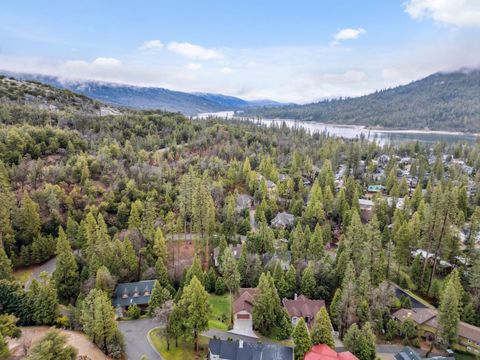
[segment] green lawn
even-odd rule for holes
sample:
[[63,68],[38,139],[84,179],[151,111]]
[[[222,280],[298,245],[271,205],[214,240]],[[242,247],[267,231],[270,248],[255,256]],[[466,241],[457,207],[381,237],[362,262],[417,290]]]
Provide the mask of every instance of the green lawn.
[[161,330],[157,328],[158,329],[153,329],[149,332],[148,336],[151,342],[154,347],[162,356],[166,360],[180,360],[189,359],[196,360],[205,359],[208,352],[208,344],[209,338],[201,336],[199,338],[199,351],[197,354],[194,350],[194,342],[187,342],[179,341],[178,347],[175,347],[175,342],[173,339],[170,343],[170,349],[171,350],[167,351],[167,344],[165,338],[161,333]]
[[24,268],[16,270],[15,270],[13,274],[16,280],[22,284],[23,285],[25,284],[30,277],[33,272],[33,268]]
[[212,307],[212,315],[209,321],[209,327],[220,330],[227,331],[228,327],[227,322],[228,324],[229,315],[228,317],[229,311],[230,303],[228,294],[220,296],[219,295],[209,294],[209,302]]

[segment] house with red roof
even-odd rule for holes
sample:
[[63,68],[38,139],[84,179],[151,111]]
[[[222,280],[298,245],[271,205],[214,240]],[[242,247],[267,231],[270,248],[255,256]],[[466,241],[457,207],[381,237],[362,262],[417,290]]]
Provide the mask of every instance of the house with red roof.
[[304,356],[304,360],[360,360],[349,351],[337,353],[335,350],[331,349],[328,345],[324,344],[319,344],[313,346]]

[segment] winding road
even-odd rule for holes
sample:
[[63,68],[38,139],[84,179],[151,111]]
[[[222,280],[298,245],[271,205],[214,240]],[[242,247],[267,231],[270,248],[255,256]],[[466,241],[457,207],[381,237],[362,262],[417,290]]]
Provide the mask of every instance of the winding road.
[[31,284],[33,279],[39,280],[40,278],[40,274],[45,271],[51,275],[54,271],[56,266],[56,257],[51,258],[51,259],[36,267],[25,284],[25,289],[28,289]]
[[163,360],[159,353],[152,347],[148,339],[148,332],[152,329],[158,327],[159,325],[155,320],[148,318],[149,319],[144,319],[125,321],[118,321],[119,328],[123,334],[125,339],[126,351],[127,358],[130,360],[140,360],[142,355],[146,355],[149,360]]

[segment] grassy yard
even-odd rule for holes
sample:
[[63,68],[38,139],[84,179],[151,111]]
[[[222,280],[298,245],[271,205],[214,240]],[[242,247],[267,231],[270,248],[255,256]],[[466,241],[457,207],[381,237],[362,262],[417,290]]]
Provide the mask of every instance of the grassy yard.
[[149,338],[152,344],[155,348],[162,356],[166,360],[180,360],[189,359],[196,360],[205,359],[208,352],[208,344],[209,338],[201,336],[199,338],[199,351],[197,354],[194,350],[194,342],[185,342],[179,341],[178,347],[175,347],[175,342],[173,339],[170,343],[170,349],[171,350],[167,351],[167,346],[166,342],[165,337],[161,335],[161,329],[153,329],[148,335]]
[[228,294],[220,296],[218,295],[210,294],[209,298],[209,302],[212,307],[212,315],[209,321],[209,327],[220,330],[227,331],[228,327],[227,323],[229,318],[228,313],[229,315],[229,309],[230,303]]
[[34,269],[32,268],[20,268],[22,269],[15,270],[13,274],[16,280],[23,285],[24,284],[25,284],[30,277],[33,272]]

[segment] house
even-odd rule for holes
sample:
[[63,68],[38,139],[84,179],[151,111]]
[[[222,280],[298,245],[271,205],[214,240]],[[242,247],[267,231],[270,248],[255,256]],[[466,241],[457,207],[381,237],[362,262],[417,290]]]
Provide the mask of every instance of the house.
[[372,200],[366,199],[359,199],[360,214],[363,221],[370,221],[373,216],[374,203]]
[[[437,334],[439,327],[437,319],[438,312],[436,309],[422,308],[414,308],[412,309],[400,309],[393,314],[394,318],[401,322],[408,318],[410,318],[416,323],[418,331],[418,335],[429,340],[435,339],[435,334]],[[452,348],[463,352],[467,352],[477,356],[480,355],[480,328],[460,321],[458,325],[458,338],[456,343],[452,345]]]
[[270,267],[268,268],[273,267],[278,262],[283,271],[288,271],[291,261],[291,252],[289,251],[277,251],[276,249],[273,255],[266,253],[262,255],[262,264],[265,268]]
[[272,219],[271,224],[273,227],[278,228],[283,228],[292,227],[294,224],[295,216],[292,214],[285,212],[281,212],[276,215],[274,219]]
[[390,157],[388,155],[384,154],[382,154],[378,159],[378,164],[382,166],[382,167],[387,165],[390,160]]
[[277,187],[275,183],[273,181],[269,180],[266,181],[267,190],[268,192],[272,192],[276,191]]
[[209,348],[208,359],[211,360],[286,360],[293,360],[293,348],[275,344],[266,344],[245,342],[241,340],[237,340],[233,341],[217,339],[209,339]]
[[348,351],[338,353],[325,344],[319,344],[313,346],[304,356],[304,360],[358,360],[358,358],[350,352]]
[[241,194],[237,196],[236,201],[236,210],[237,212],[241,212],[245,209],[248,209],[252,206],[253,202],[253,197],[247,194]]
[[287,311],[291,319],[292,325],[296,326],[297,322],[303,317],[308,327],[310,328],[316,315],[321,308],[325,306],[325,300],[312,300],[302,295],[298,296],[298,298],[296,294],[293,300],[284,298],[282,301],[283,306]]
[[[236,245],[232,245],[230,244],[229,246],[232,251],[234,258],[238,260],[239,259],[241,254],[242,246],[241,244]],[[217,267],[219,266],[219,256],[221,255],[220,252],[220,247],[215,247],[213,251],[213,254],[214,266]]]
[[118,313],[121,317],[124,311],[126,311],[130,305],[136,304],[138,306],[142,309],[147,309],[150,298],[156,280],[145,280],[140,282],[124,283],[118,284],[115,289],[112,299],[112,305],[118,309]]
[[[394,358],[397,360],[423,360],[427,359],[422,357],[413,349],[411,347],[405,346],[401,351],[396,354],[395,354]],[[454,360],[454,357],[434,356],[432,356],[428,358],[428,359],[439,360]]]
[[253,299],[259,289],[253,288],[240,288],[238,296],[233,303],[234,321],[233,328],[232,332],[236,333],[240,333],[245,335],[249,334],[251,336],[256,337],[253,331]]
[[381,185],[368,185],[367,190],[368,194],[366,195],[369,197],[373,197],[373,195],[378,194],[382,194],[385,192],[386,188],[385,186]]

